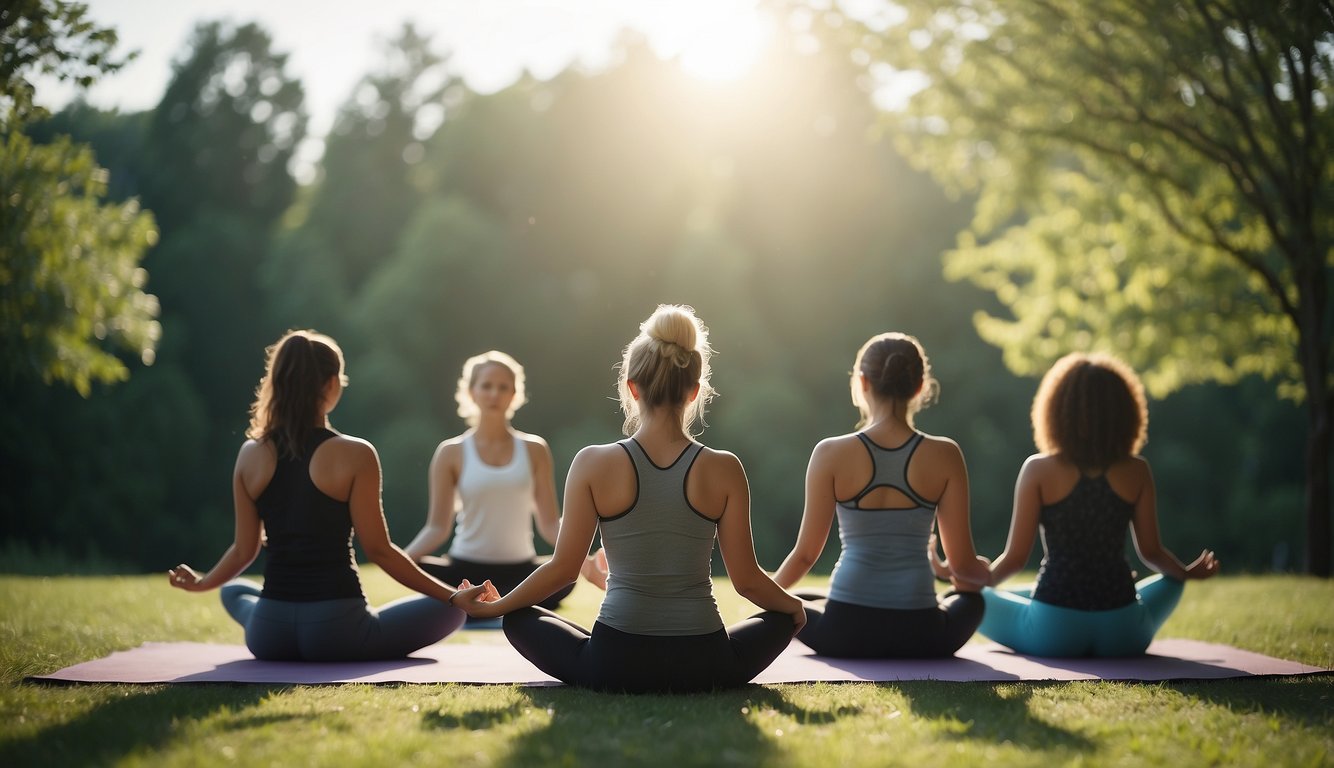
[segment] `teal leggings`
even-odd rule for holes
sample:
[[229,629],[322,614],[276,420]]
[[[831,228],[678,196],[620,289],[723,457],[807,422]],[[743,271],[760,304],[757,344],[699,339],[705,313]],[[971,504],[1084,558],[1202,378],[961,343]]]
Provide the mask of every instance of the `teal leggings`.
[[1157,574],[1136,583],[1137,601],[1123,607],[1109,610],[1089,611],[1057,606],[1033,600],[1030,590],[1013,591],[984,588],[983,593],[986,608],[978,633],[1023,654],[1048,657],[1111,657],[1140,655],[1147,649],[1155,634],[1178,604],[1184,588],[1183,582]]

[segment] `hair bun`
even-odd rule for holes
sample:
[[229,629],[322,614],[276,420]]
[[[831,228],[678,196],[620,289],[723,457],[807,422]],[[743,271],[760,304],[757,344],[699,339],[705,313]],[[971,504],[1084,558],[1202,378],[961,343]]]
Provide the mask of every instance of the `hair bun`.
[[[688,353],[694,351],[697,343],[697,330],[694,315],[685,308],[671,305],[660,305],[650,317],[641,324],[640,328],[647,336],[663,344],[678,347],[680,351],[663,349],[660,353],[665,357],[671,355],[675,362],[677,358],[688,358]],[[683,362],[676,363],[683,366]]]

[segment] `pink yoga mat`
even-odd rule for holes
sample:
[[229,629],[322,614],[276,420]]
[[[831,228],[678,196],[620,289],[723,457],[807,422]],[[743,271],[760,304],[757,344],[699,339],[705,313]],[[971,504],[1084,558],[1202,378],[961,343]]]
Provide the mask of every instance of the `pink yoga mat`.
[[[264,662],[255,660],[243,646],[200,643],[150,643],[33,679],[72,682],[165,683],[210,682],[280,684],[399,683],[441,683],[555,685],[560,683],[531,665],[499,636],[495,642],[445,643],[427,647],[406,660],[335,663]],[[955,658],[935,660],[844,660],[815,656],[804,644],[793,642],[772,665],[756,678],[755,683],[788,683],[822,681],[896,681],[919,680],[962,681],[1044,681],[1103,680],[1144,681],[1216,679],[1264,675],[1286,675],[1330,672],[1323,668],[1278,659],[1224,645],[1177,639],[1156,640],[1145,656],[1125,659],[1044,659],[1019,655],[992,643],[967,644]]]

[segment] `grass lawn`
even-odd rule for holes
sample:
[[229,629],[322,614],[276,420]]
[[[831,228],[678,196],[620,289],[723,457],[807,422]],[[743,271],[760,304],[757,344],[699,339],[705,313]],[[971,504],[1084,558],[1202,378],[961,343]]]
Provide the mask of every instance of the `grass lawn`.
[[[565,689],[446,685],[330,686],[188,685],[44,685],[23,679],[150,641],[188,640],[240,643],[243,633],[226,617],[215,594],[193,595],[168,588],[164,575],[118,577],[0,577],[0,765],[330,765],[514,766],[733,765],[797,766],[952,765],[1258,765],[1334,766],[1334,676],[1154,684],[1094,683],[973,683],[811,684],[751,686],[732,692],[684,696],[620,696]],[[1334,669],[1334,582],[1291,576],[1235,576],[1193,584],[1161,635],[1208,640]],[[595,614],[601,593],[582,583],[563,612],[587,626]],[[377,569],[362,570],[369,597],[377,604],[405,593]],[[729,621],[749,611],[722,580],[716,590]],[[487,631],[462,632],[446,641],[458,645],[486,639]]]

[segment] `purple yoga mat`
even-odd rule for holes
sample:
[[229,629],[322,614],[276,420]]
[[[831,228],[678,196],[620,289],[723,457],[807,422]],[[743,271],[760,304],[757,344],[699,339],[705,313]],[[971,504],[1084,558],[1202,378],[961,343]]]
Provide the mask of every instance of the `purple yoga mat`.
[[[256,661],[243,646],[199,643],[150,643],[33,679],[73,682],[166,683],[207,682],[286,684],[391,683],[442,683],[552,685],[560,683],[533,666],[500,637],[493,642],[435,644],[403,660],[370,662],[325,663]],[[992,643],[968,643],[955,658],[935,660],[846,660],[814,656],[807,647],[794,641],[772,665],[755,679],[755,683],[787,683],[821,681],[895,681],[918,680],[963,681],[1039,681],[1108,680],[1135,681],[1191,680],[1318,673],[1330,670],[1262,655],[1228,646],[1189,640],[1169,639],[1156,641],[1145,656],[1122,659],[1043,659],[1016,654]]]

